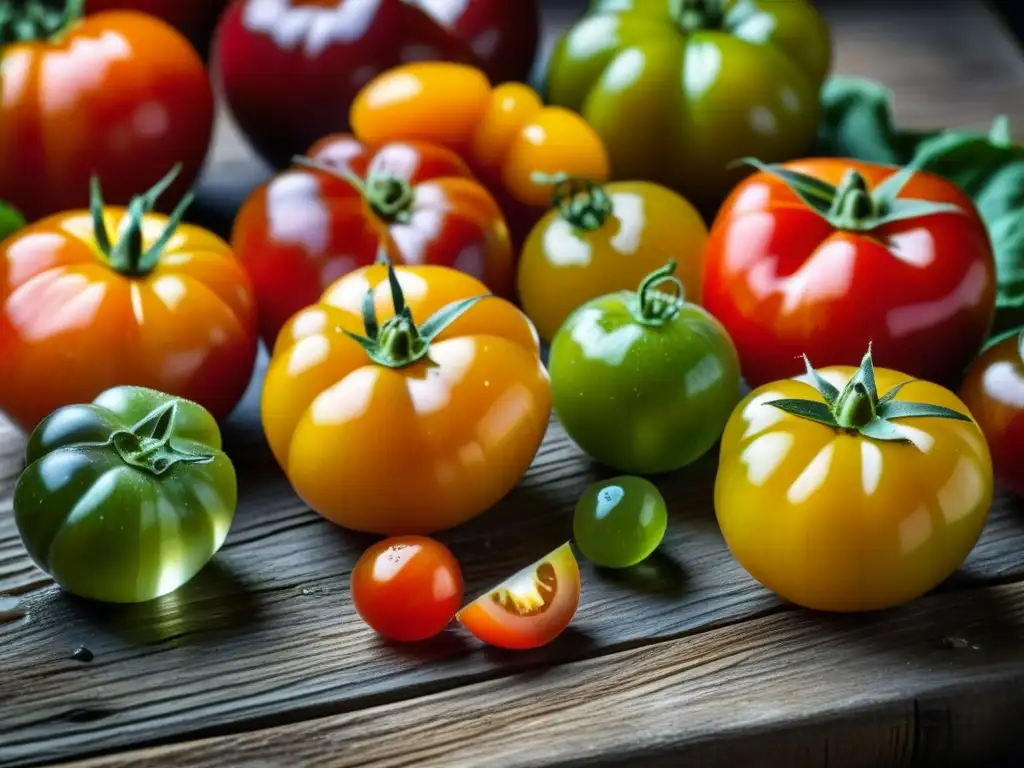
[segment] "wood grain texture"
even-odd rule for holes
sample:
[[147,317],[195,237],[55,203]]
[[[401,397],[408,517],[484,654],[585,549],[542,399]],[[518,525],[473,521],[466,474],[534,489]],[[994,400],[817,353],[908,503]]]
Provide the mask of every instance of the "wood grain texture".
[[272,729],[132,753],[84,764],[78,768],[150,765],[212,767],[230,763],[300,766],[319,764],[362,767],[499,765],[503,768],[564,765],[723,766],[847,766],[971,764],[1018,744],[1024,713],[1024,584],[929,597],[899,610],[860,619],[794,611],[579,663],[517,674],[418,699]]
[[[518,656],[483,650],[453,632],[414,650],[382,645],[357,619],[348,600],[349,570],[370,539],[345,532],[321,520],[297,499],[276,467],[261,437],[257,416],[258,381],[226,429],[226,447],[239,469],[242,498],[230,537],[214,563],[183,589],[154,603],[123,610],[98,606],[62,594],[28,559],[17,538],[10,510],[12,485],[21,468],[22,439],[0,425],[0,593],[21,595],[28,616],[0,626],[0,765],[32,764],[222,734],[239,735],[109,758],[112,766],[157,763],[222,765],[237,753],[268,764],[332,757],[341,765],[471,764],[495,744],[492,764],[523,765],[602,760],[627,764],[680,749],[666,764],[690,758],[701,764],[778,760],[777,764],[864,764],[948,756],[975,759],[1006,744],[993,729],[1020,716],[1020,660],[1011,644],[1020,632],[1021,594],[1017,585],[991,587],[1024,578],[1024,517],[1018,503],[999,497],[982,540],[966,565],[938,594],[901,611],[867,619],[833,619],[791,611],[753,582],[728,555],[710,509],[715,457],[658,482],[670,504],[671,525],[661,554],[645,566],[613,577],[583,564],[584,599],[572,630],[548,649]],[[1024,109],[1024,60],[990,13],[975,1],[940,0],[919,14],[915,4],[822,3],[837,37],[837,71],[880,78],[894,89],[897,118],[912,127],[987,123],[995,113]],[[570,537],[570,509],[586,485],[606,474],[583,457],[554,424],[528,476],[510,498],[478,520],[442,537],[462,561],[471,594],[481,590]],[[227,216],[263,173],[228,129],[205,178],[206,211]],[[940,639],[959,632],[984,650],[952,653]],[[70,659],[79,645],[94,652],[91,664]],[[411,739],[421,751],[406,756]]]

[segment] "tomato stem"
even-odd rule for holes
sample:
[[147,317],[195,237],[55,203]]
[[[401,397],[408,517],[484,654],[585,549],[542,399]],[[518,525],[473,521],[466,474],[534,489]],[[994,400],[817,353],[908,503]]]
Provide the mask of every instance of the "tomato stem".
[[[637,290],[634,314],[639,322],[651,326],[659,326],[671,321],[678,315],[685,303],[685,286],[674,274],[678,263],[673,259],[664,266],[645,277]],[[675,289],[672,295],[661,292],[659,288],[667,283]]]
[[854,169],[847,169],[840,184],[836,189],[828,214],[830,220],[837,229],[856,231],[861,228],[864,222],[878,218],[881,212],[870,194],[864,177]]
[[192,464],[209,462],[214,459],[214,454],[200,453],[183,450],[172,444],[174,424],[177,413],[177,401],[171,401],[157,408],[128,430],[119,430],[113,433],[109,439],[108,443],[126,464],[158,476],[165,473],[177,464],[184,463]]
[[692,33],[705,30],[717,30],[722,29],[725,19],[725,8],[722,0],[681,0],[677,20],[678,27],[685,33]]
[[593,180],[570,176],[561,172],[553,175],[534,173],[531,178],[534,183],[540,185],[549,185],[553,187],[551,203],[552,208],[558,209],[562,217],[574,227],[584,231],[595,231],[601,228],[614,212],[612,200],[603,186]]
[[70,26],[80,19],[84,12],[84,0],[65,0],[62,9],[54,8],[41,0],[25,0],[17,11],[12,2],[0,2],[0,45],[17,42],[52,41],[59,40]]
[[292,161],[297,165],[326,174],[346,182],[356,190],[377,217],[388,223],[408,223],[411,218],[415,197],[415,192],[410,181],[390,173],[372,172],[365,180],[346,167],[329,165],[320,161],[302,156],[295,156]]

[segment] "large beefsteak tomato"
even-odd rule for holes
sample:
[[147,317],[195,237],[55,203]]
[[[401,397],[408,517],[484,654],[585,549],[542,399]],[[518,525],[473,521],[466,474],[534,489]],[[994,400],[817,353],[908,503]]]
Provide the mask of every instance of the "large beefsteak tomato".
[[878,364],[932,381],[947,382],[962,373],[989,334],[995,307],[995,262],[986,229],[970,199],[952,183],[927,173],[849,160],[812,159],[763,168],[738,186],[725,203],[712,228],[706,252],[702,304],[725,325],[736,345],[745,377],[754,386],[795,375],[801,368],[801,353],[824,365],[854,365],[870,342]]
[[438,264],[457,268],[482,280],[494,293],[508,297],[513,291],[514,258],[503,216],[489,193],[475,180],[461,159],[449,150],[421,143],[395,143],[369,148],[347,135],[327,136],[311,148],[305,163],[282,173],[258,189],[244,205],[233,228],[233,248],[252,276],[260,306],[261,334],[271,348],[280,329],[293,314],[318,300],[325,288],[348,272],[374,263],[383,249],[395,264]]
[[173,165],[181,162],[182,170],[169,193],[179,200],[198,175],[212,136],[214,97],[202,61],[186,39],[169,25],[155,17],[131,11],[112,11],[80,19],[82,0],[65,0],[64,12],[39,10],[42,6],[34,0],[21,11],[13,11],[0,20],[0,198],[19,208],[30,222],[49,214],[87,207],[91,174],[102,177],[107,198],[113,204],[127,204],[134,194],[153,185]]

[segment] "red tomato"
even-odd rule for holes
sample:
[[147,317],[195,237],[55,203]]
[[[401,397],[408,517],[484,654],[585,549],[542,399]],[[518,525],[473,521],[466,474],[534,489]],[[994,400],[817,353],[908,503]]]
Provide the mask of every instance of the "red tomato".
[[570,544],[568,543],[511,577],[494,589],[478,598],[457,614],[457,618],[472,634],[485,643],[506,649],[521,650],[536,648],[551,642],[568,626],[577,611],[580,595],[580,572]]
[[351,595],[358,614],[373,630],[391,640],[406,642],[425,640],[438,634],[446,628],[460,606],[463,595],[463,582],[460,567],[451,552],[442,544],[430,538],[419,536],[405,536],[386,539],[374,545],[360,557],[351,575]]
[[345,274],[374,263],[384,242],[394,264],[415,265],[433,264],[454,267],[483,281],[493,293],[508,297],[513,291],[514,257],[503,215],[488,191],[475,181],[464,162],[451,151],[421,143],[394,143],[375,148],[365,146],[349,135],[329,136],[310,149],[309,158],[327,168],[358,177],[353,182],[321,170],[300,166],[284,172],[257,190],[244,205],[235,221],[232,244],[253,279],[260,307],[262,335],[270,347],[288,318],[317,301],[328,286]]
[[[877,366],[898,369],[912,376],[943,383],[960,374],[986,339],[994,314],[995,264],[987,232],[971,200],[952,183],[923,172],[900,174],[906,185],[883,185],[898,169],[851,160],[815,159],[792,162],[749,177],[732,192],[717,216],[707,245],[702,302],[725,326],[736,344],[746,379],[755,386],[801,373],[804,352],[819,366],[856,364],[871,341]],[[789,174],[788,182],[776,174]]]
[[329,133],[349,131],[349,107],[359,89],[375,76],[404,62],[437,60],[452,61],[480,66],[495,80],[526,78],[536,50],[539,31],[536,0],[316,0],[237,0],[224,14],[216,36],[217,61],[225,98],[242,131],[263,157],[279,168],[288,165],[292,156]]
[[218,18],[230,0],[86,0],[86,13],[93,14],[109,10],[135,10],[161,18],[173,26],[185,35],[202,55],[206,56]]
[[30,221],[49,214],[87,207],[91,175],[102,177],[107,200],[112,204],[126,204],[134,194],[155,184],[176,162],[184,165],[167,198],[179,200],[198,175],[212,135],[214,98],[202,61],[183,36],[161,20],[138,12],[106,12],[73,22],[63,31],[39,27],[37,40],[5,44],[0,52],[0,198],[18,207]]
[[999,482],[1018,496],[1024,496],[1024,335],[1015,333],[990,346],[970,367],[960,395],[983,432],[991,450],[995,474]]

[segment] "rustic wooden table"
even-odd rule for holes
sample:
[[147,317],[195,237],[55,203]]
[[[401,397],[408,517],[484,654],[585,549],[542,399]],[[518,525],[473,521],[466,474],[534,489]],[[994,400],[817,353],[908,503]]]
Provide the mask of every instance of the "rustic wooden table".
[[[335,764],[340,766],[617,764],[622,765],[850,765],[978,763],[1020,746],[1024,715],[1024,508],[1000,496],[982,540],[961,571],[935,593],[899,610],[859,617],[819,615],[785,605],[750,579],[726,551],[712,512],[713,455],[692,469],[658,480],[670,504],[671,526],[660,554],[631,572],[610,575],[583,564],[584,592],[580,612],[567,634],[543,651],[515,655],[481,648],[456,631],[415,649],[382,644],[356,617],[347,594],[349,570],[369,540],[330,525],[299,503],[270,457],[258,425],[258,381],[225,432],[240,474],[241,500],[234,527],[222,552],[191,584],[157,602],[127,609],[98,606],[63,594],[27,559],[10,514],[12,488],[22,465],[23,438],[0,424],[0,595],[20,596],[25,615],[0,624],[0,765],[22,765],[80,760],[91,766],[186,765],[190,766]],[[985,123],[1002,111],[1024,124],[1024,57],[991,11],[976,0],[869,3],[823,2],[837,37],[837,72],[873,76],[894,88],[898,119],[914,127]],[[573,502],[600,474],[554,424],[527,478],[509,499],[480,519],[443,537],[463,563],[469,591],[476,593],[569,538]],[[240,193],[264,174],[225,127],[204,186],[205,215],[230,214]],[[71,658],[79,646],[92,651],[91,663]]]

